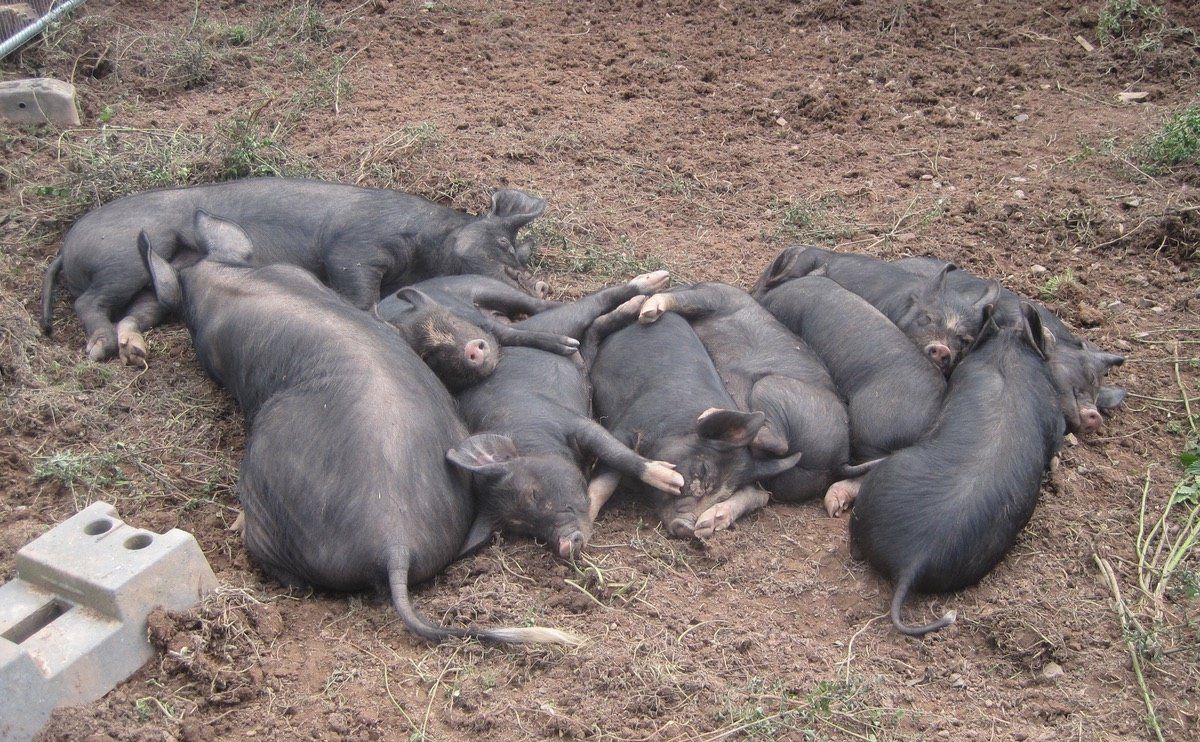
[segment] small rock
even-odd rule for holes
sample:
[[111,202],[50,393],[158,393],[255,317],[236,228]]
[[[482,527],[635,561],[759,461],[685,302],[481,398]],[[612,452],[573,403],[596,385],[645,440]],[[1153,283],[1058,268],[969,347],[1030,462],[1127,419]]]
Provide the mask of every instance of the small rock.
[[1119,300],[1113,300],[1106,305],[1106,309],[1118,309],[1122,307],[1124,303]]
[[1155,314],[1161,314],[1165,312],[1165,309],[1161,306],[1154,306],[1150,308],[1151,312]]
[[1039,264],[1035,264],[1030,267],[1030,272],[1034,274],[1043,274],[1047,272],[1047,268]]
[[1049,662],[1043,669],[1041,673],[1042,677],[1048,680],[1052,680],[1064,675],[1066,673],[1059,664],[1055,662]]
[[932,174],[927,173],[920,175],[920,179],[926,181],[932,180],[933,178]]
[[905,243],[910,242],[916,239],[915,233],[909,232],[905,232],[907,233],[902,233],[895,236],[895,239],[899,242]]
[[1093,327],[1100,326],[1104,320],[1104,315],[1101,310],[1086,303],[1081,301],[1077,307],[1077,318],[1080,324],[1086,327]]
[[951,687],[956,688],[962,688],[966,687],[966,683],[961,674],[955,673],[950,676],[950,683]]
[[1120,350],[1131,350],[1132,346],[1129,342],[1123,339],[1118,339],[1113,342],[1113,345]]
[[775,120],[776,124],[782,127],[786,127],[788,123],[786,119],[782,117],[780,117]]
[[1069,433],[1064,437],[1064,441],[1070,446],[1074,446],[1078,445],[1078,439],[1073,433]]
[[1029,114],[1022,113],[1015,116],[1014,119],[1017,123],[1025,123],[1029,118]]
[[1014,196],[1019,199],[1024,199],[1026,195],[1023,190],[1018,189],[1014,191]]

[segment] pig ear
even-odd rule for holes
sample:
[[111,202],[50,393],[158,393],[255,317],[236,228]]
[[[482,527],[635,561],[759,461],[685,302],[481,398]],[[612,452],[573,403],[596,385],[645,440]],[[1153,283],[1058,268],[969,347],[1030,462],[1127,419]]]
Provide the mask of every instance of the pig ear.
[[1124,356],[1100,351],[1095,351],[1092,356],[1101,369],[1101,373],[1105,373],[1113,367],[1118,366],[1123,364],[1125,360]]
[[969,354],[982,345],[999,330],[996,320],[996,304],[985,304],[979,307],[980,317],[980,329],[971,345],[964,353]]
[[785,456],[789,449],[789,442],[769,424],[764,424],[758,431],[750,444],[753,449],[776,456]]
[[426,294],[418,289],[411,287],[405,287],[396,292],[395,296],[409,303],[415,309],[431,309],[438,306],[437,302]]
[[542,214],[546,208],[546,203],[543,199],[521,191],[512,189],[502,189],[492,194],[490,217],[501,219],[514,229],[518,229],[532,221]]
[[951,263],[946,263],[938,273],[930,279],[918,295],[919,298],[931,299],[937,297],[944,291],[946,282],[947,276],[951,271],[957,270],[957,267]]
[[1126,393],[1125,389],[1119,387],[1105,386],[1100,388],[1097,397],[1096,404],[1099,409],[1105,411],[1113,409],[1121,405],[1126,397]]
[[989,304],[992,305],[996,304],[1000,297],[1001,289],[999,282],[993,280],[988,282],[987,287],[982,297],[974,303],[974,307],[978,310]]
[[178,309],[182,303],[182,292],[177,273],[171,265],[154,251],[145,232],[141,231],[138,236],[138,249],[144,263],[150,273],[155,293],[160,303],[173,312]]
[[494,535],[499,528],[499,524],[493,515],[486,510],[480,510],[476,516],[456,559],[464,558],[478,551],[491,542]]
[[512,460],[518,457],[518,452],[512,440],[506,436],[497,434],[485,433],[468,438],[447,452],[447,459],[454,464],[470,472],[486,476],[498,476],[510,470]]
[[750,293],[757,298],[761,298],[764,293],[786,281],[802,275],[796,272],[796,265],[800,256],[807,248],[796,245],[784,248],[764,271]]
[[697,421],[696,432],[699,437],[733,447],[748,446],[765,423],[765,414],[761,412],[748,413],[736,410],[712,408],[701,414]]
[[218,262],[232,264],[250,264],[253,249],[249,237],[243,229],[234,222],[216,217],[203,210],[196,210],[194,217],[194,227],[199,248],[206,253],[208,257]]
[[1043,360],[1048,360],[1048,354],[1046,342],[1046,334],[1043,329],[1041,319],[1035,307],[1026,302],[1021,302],[1021,308],[1023,319],[1022,325],[1025,338]]

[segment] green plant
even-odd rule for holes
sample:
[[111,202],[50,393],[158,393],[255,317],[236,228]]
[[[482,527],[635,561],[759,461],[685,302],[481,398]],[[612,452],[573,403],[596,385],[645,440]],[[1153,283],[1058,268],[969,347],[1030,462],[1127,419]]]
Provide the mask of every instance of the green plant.
[[1144,33],[1147,28],[1154,27],[1161,32],[1166,16],[1165,7],[1148,2],[1144,3],[1139,0],[1110,0],[1098,14],[1097,29],[1102,42],[1110,42],[1114,40],[1128,38],[1138,33]]
[[1200,105],[1191,105],[1166,119],[1161,127],[1144,142],[1141,153],[1143,162],[1151,172],[1162,172],[1175,167],[1200,164]]
[[1075,275],[1071,269],[1067,269],[1065,272],[1048,277],[1039,288],[1039,295],[1044,300],[1054,299],[1065,286],[1072,286],[1077,283]]

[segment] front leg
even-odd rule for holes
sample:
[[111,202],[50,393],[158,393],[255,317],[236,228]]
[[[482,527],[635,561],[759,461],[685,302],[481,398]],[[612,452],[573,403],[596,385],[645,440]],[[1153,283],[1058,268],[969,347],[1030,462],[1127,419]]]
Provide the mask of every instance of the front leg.
[[751,486],[739,490],[726,500],[715,505],[703,512],[696,521],[692,534],[701,539],[710,537],[717,531],[727,529],[743,515],[763,507],[767,504],[769,496],[767,492],[757,487]]
[[580,352],[585,368],[589,371],[601,343],[605,338],[636,321],[640,307],[647,300],[645,296],[638,295],[630,299],[610,312],[596,319],[589,327],[584,337]]
[[560,355],[569,356],[578,351],[580,344],[578,340],[567,336],[544,332],[527,330],[519,328],[489,319],[486,324],[480,326],[492,333],[501,344],[505,346],[528,347],[535,348]]
[[604,505],[611,497],[619,484],[621,476],[619,472],[601,466],[597,468],[597,473],[589,483],[587,489],[587,494],[590,502],[589,517],[590,521],[594,523]]
[[541,313],[519,323],[522,328],[554,332],[580,339],[597,318],[635,296],[654,292],[664,288],[669,280],[668,271],[657,271],[639,276],[625,284],[600,290],[575,302]]
[[506,284],[497,283],[477,290],[472,297],[474,304],[481,308],[497,312],[513,319],[518,315],[532,316],[551,309],[561,306],[560,302],[537,298]]
[[327,284],[358,308],[366,311],[379,302],[383,276],[385,272],[386,260],[383,255],[373,251],[350,248],[333,248],[325,255],[324,262]]
[[722,307],[721,298],[710,287],[700,286],[670,291],[651,296],[642,307],[638,320],[642,325],[654,322],[664,313],[670,311],[682,316],[690,321],[710,315]]
[[677,496],[681,494],[684,481],[683,476],[676,471],[673,463],[647,460],[633,451],[596,422],[586,418],[578,417],[571,434],[580,449],[590,452],[605,466],[621,474],[637,479],[658,490]]

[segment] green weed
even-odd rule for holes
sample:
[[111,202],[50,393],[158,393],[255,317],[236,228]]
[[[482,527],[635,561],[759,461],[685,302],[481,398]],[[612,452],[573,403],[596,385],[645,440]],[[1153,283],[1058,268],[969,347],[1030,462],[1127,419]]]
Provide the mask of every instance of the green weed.
[[1149,171],[1159,173],[1181,166],[1194,166],[1200,164],[1200,105],[1192,105],[1178,112],[1166,119],[1161,128],[1148,138],[1142,146],[1141,159]]
[[1049,300],[1055,298],[1065,287],[1077,285],[1076,277],[1071,269],[1067,269],[1064,273],[1053,275],[1046,279],[1044,283],[1039,287],[1039,295],[1044,300]]

